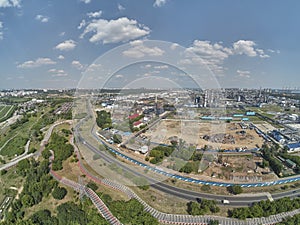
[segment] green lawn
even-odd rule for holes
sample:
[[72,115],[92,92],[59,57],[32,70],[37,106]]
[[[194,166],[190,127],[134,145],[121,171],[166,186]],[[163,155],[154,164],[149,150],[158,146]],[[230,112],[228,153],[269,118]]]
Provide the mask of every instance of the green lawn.
[[2,122],[6,120],[12,116],[14,112],[16,107],[12,105],[1,105],[0,108],[0,122]]
[[18,193],[16,192],[18,191],[11,189],[11,187],[19,189],[23,184],[24,179],[16,173],[15,174],[15,169],[9,169],[6,174],[2,175],[0,175],[0,186],[1,184],[0,193],[0,202],[2,202],[2,201],[7,195],[14,196]]

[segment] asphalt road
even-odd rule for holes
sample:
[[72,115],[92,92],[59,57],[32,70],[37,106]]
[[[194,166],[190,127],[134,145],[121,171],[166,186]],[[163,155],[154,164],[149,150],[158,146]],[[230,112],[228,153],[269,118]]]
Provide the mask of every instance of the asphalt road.
[[[158,190],[183,199],[196,201],[202,198],[216,200],[220,205],[222,200],[226,199],[230,201],[230,205],[235,206],[246,206],[250,205],[255,202],[258,202],[262,200],[266,200],[269,198],[265,195],[266,196],[227,196],[210,194],[197,192],[180,188],[157,181],[138,172],[138,171],[134,170],[125,164],[122,163],[117,159],[107,152],[99,150],[81,137],[75,128],[77,138],[80,137],[79,140],[94,153],[99,155],[104,160],[109,163],[113,163],[117,165],[117,166],[125,171],[138,176],[143,177],[148,180],[152,187]],[[297,190],[298,193],[293,193],[293,191],[282,193],[272,196],[274,198],[280,198],[286,196],[297,196],[297,194],[300,194],[300,189]]]

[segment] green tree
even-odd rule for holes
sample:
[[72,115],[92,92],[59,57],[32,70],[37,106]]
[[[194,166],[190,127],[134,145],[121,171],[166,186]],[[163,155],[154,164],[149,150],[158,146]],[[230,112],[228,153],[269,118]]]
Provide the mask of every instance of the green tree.
[[100,110],[102,111],[97,111],[96,124],[97,122],[98,127],[102,128],[103,129],[108,128],[112,128],[112,123],[111,116],[110,112],[106,112],[105,110]]
[[87,216],[85,212],[77,205],[73,202],[67,202],[62,204],[57,207],[57,217],[60,225],[73,225],[78,224],[83,225],[87,224]]
[[34,205],[34,200],[32,196],[28,194],[25,194],[22,198],[21,200],[23,205],[26,207],[29,207]]
[[45,159],[50,159],[48,158],[52,155],[51,154],[50,150],[46,149],[42,152],[42,157]]
[[17,168],[17,173],[23,176],[26,176],[26,174],[30,168],[30,161],[28,159],[25,159],[21,160],[19,163],[18,161]]
[[188,214],[195,216],[196,215],[201,215],[201,210],[200,212],[199,204],[195,202],[191,201],[192,202],[188,202],[187,205],[187,210]]
[[119,134],[115,134],[114,133],[113,138],[114,143],[118,144],[122,143],[122,136]]
[[51,212],[48,210],[42,210],[35,212],[29,219],[33,224],[46,225],[58,225],[58,220],[54,217],[51,216]]
[[67,194],[67,190],[63,187],[58,187],[54,188],[54,189],[52,193],[53,198],[60,200],[64,198]]
[[243,190],[241,186],[237,185],[232,185],[234,186],[229,186],[228,189],[229,192],[235,195],[240,194],[244,191]]
[[98,189],[98,185],[95,183],[91,181],[87,184],[87,187],[91,188],[94,192],[95,191]]
[[215,220],[211,220],[209,223],[209,225],[219,225],[219,221]]

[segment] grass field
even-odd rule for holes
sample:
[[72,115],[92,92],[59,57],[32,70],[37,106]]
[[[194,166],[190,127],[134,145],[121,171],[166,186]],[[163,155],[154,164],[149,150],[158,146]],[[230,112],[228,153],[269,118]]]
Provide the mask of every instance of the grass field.
[[24,153],[25,149],[25,146],[28,140],[28,138],[20,135],[19,137],[19,135],[15,137],[10,141],[8,142],[6,146],[2,149],[1,154],[6,156],[11,157],[15,155],[19,155],[18,156]]
[[15,196],[17,193],[17,191],[10,188],[18,189],[23,185],[24,179],[16,173],[15,174],[15,169],[9,169],[6,174],[2,175],[0,175],[0,187],[1,185],[0,192],[0,203],[7,195],[11,196]]
[[2,122],[6,120],[12,116],[14,112],[16,107],[13,105],[0,105],[0,122]]
[[[22,154],[25,150],[24,145],[25,147],[26,143],[30,137],[32,132],[31,129],[34,124],[36,124],[39,119],[39,115],[36,117],[30,117],[28,122],[26,122],[17,127],[13,129],[8,129],[6,133],[0,134],[0,155],[5,156],[5,159],[9,160],[13,158],[15,154],[19,154],[18,155]],[[32,137],[32,144],[35,144],[36,141],[38,141],[38,145],[40,143],[38,140],[34,140]]]

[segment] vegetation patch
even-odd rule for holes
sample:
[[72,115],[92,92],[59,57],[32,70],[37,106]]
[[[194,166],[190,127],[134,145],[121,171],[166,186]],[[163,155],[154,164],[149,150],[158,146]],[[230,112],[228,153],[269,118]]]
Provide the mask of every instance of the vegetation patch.
[[[51,137],[50,141],[47,145],[45,151],[50,150],[54,151],[54,159],[52,163],[52,168],[54,171],[61,170],[63,167],[62,162],[68,158],[72,155],[74,151],[74,147],[70,144],[69,144],[67,139],[65,137],[61,136],[56,133],[53,133]],[[49,155],[50,154],[46,155],[49,156]]]
[[234,208],[236,209],[229,210],[229,216],[234,218],[243,219],[250,218],[267,217],[271,215],[279,214],[279,213],[291,211],[300,208],[300,198],[296,198],[292,200],[290,198],[284,197],[286,198],[279,199],[272,202],[268,200],[255,203],[250,207]]

